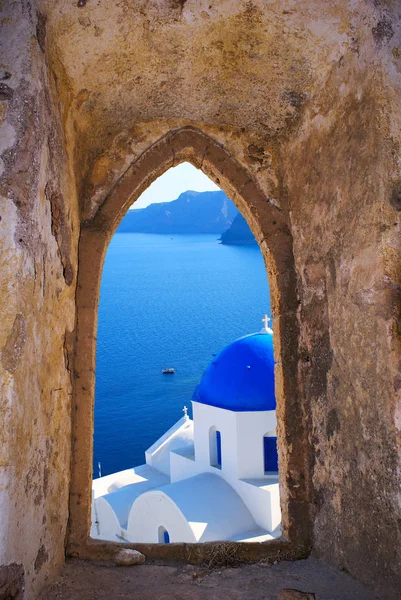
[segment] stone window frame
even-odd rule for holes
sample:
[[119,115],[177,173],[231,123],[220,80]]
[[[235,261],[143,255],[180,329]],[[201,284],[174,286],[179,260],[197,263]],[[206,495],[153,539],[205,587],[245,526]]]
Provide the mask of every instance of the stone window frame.
[[261,249],[269,279],[274,336],[275,368],[275,385],[277,406],[280,495],[282,514],[282,539],[260,543],[236,543],[235,559],[258,560],[263,558],[292,559],[305,557],[310,553],[312,536],[312,497],[310,448],[308,441],[308,420],[302,405],[298,369],[299,358],[298,343],[299,337],[297,283],[293,252],[293,243],[288,215],[269,200],[246,169],[218,142],[198,129],[191,127],[182,127],[168,132],[145,151],[127,168],[93,215],[82,222],[79,242],[73,389],[72,426],[72,449],[69,521],[66,543],[66,555],[90,559],[111,559],[121,547],[138,549],[146,554],[149,559],[174,560],[197,563],[207,560],[213,550],[214,543],[184,544],[131,544],[94,540],[90,538],[92,468],[97,321],[101,277],[105,255],[112,236],[130,206],[152,182],[170,168],[184,162],[189,162],[210,177],[231,199],[246,219]]

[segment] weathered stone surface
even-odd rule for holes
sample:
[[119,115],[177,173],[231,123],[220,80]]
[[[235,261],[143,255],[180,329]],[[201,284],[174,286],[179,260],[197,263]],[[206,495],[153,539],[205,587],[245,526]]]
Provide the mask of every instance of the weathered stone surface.
[[26,321],[22,314],[18,314],[15,318],[12,328],[2,349],[1,358],[2,363],[5,369],[12,373],[16,372],[19,360],[22,354],[23,347],[26,341]]
[[144,563],[146,559],[145,555],[138,551],[131,549],[123,549],[116,553],[114,561],[116,565],[121,566],[125,566],[136,565]]
[[[66,334],[74,329],[75,309],[74,305],[77,234],[77,212],[74,207],[75,197],[63,141],[62,127],[54,85],[47,71],[43,33],[39,34],[41,48],[36,38],[37,24],[42,31],[44,21],[37,20],[35,4],[3,2],[0,7],[0,313],[0,574],[6,572],[7,582],[0,586],[0,597],[31,600],[46,580],[57,572],[65,558],[64,542],[67,528],[71,446],[71,378],[64,359],[64,341]],[[60,214],[64,219],[64,225],[52,230],[52,206],[44,191],[48,181],[60,196]],[[59,245],[72,268],[70,272],[71,285],[67,286]]]
[[[97,307],[102,261],[113,231],[132,201],[164,170],[186,159],[209,175],[237,203],[261,246],[270,280],[274,320],[283,532],[286,539],[272,546],[241,547],[241,557],[303,556],[310,550],[390,597],[400,589],[401,506],[399,494],[401,466],[401,257],[400,242],[401,120],[401,5],[396,2],[365,0],[306,0],[300,4],[289,0],[158,1],[126,0],[117,3],[88,1],[36,0],[27,3],[1,3],[0,70],[0,412],[3,426],[0,462],[0,565],[19,564],[23,568],[29,600],[64,560],[65,539],[70,553],[100,558],[115,552],[105,545],[88,544]],[[176,546],[148,550],[156,556],[203,562],[209,550]]]
[[312,593],[308,593],[302,592],[298,590],[292,589],[287,589],[285,590],[281,590],[278,595],[278,600],[315,600],[315,595]]
[[300,561],[282,562],[275,565],[260,564],[244,566],[239,568],[223,568],[213,569],[189,567],[185,565],[174,566],[140,565],[135,568],[93,565],[87,561],[69,561],[55,584],[46,589],[39,600],[94,600],[107,600],[112,597],[121,600],[132,600],[133,596],[145,600],[152,600],[156,598],[184,600],[218,600],[225,598],[232,600],[276,600],[283,588],[314,589],[317,600],[377,600],[377,596],[343,573],[336,572],[314,559]]
[[22,565],[18,565],[14,563],[6,566],[0,566],[0,600],[23,600],[24,596],[24,570]]

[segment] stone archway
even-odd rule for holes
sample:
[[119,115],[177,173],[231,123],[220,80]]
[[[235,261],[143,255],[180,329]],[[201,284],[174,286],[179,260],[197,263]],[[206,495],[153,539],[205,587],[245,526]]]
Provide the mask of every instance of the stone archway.
[[[153,181],[169,168],[187,160],[199,168],[219,185],[235,203],[247,220],[260,246],[269,276],[275,339],[277,413],[283,534],[285,539],[264,544],[241,544],[240,554],[247,558],[259,558],[271,555],[291,557],[303,556],[309,551],[311,536],[311,517],[310,513],[311,491],[306,417],[299,400],[297,372],[298,368],[298,338],[296,277],[293,257],[292,238],[286,215],[269,201],[245,169],[217,142],[197,129],[185,127],[170,132],[158,140],[133,162],[121,176],[100,205],[96,206],[82,223],[79,246],[79,264],[76,305],[77,311],[74,369],[73,423],[73,448],[71,482],[69,531],[67,547],[68,553],[85,557],[108,557],[114,550],[116,544],[89,540],[91,500],[92,454],[97,320],[100,283],[104,259],[110,239],[128,208]],[[194,545],[177,544],[142,548],[149,557],[167,558],[171,557],[189,561],[201,561],[208,551],[208,544]]]

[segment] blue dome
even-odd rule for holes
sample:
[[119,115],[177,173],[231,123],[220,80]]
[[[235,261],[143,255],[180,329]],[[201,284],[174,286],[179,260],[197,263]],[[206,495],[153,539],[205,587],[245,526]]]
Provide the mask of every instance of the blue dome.
[[274,386],[274,367],[273,336],[269,333],[255,333],[241,338],[228,345],[213,359],[206,369],[200,383],[195,390],[192,400],[204,404],[238,412],[251,411],[266,411],[275,410],[276,406]]

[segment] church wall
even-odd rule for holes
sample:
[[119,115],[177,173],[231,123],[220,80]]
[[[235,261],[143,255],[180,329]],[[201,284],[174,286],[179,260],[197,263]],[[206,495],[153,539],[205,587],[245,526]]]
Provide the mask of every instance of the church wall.
[[[122,531],[120,523],[113,508],[109,503],[106,498],[100,497],[92,505],[92,514],[91,537],[105,540],[118,541],[118,536],[122,536]],[[98,521],[98,525],[94,520]]]
[[264,476],[263,438],[266,433],[274,430],[277,422],[274,411],[242,412],[236,412],[202,404],[193,401],[195,458],[202,469],[217,468],[210,464],[209,431],[214,427],[221,433],[221,446],[222,464],[221,471],[234,479],[249,478],[260,478]]
[[69,495],[71,394],[70,366],[71,332],[74,327],[74,311],[77,227],[77,215],[74,211],[74,191],[69,182],[60,121],[52,83],[46,72],[45,46],[46,20],[27,2],[2,2],[0,8],[0,337],[0,599],[32,598],[45,582],[54,577],[64,560]]
[[[144,543],[154,543],[158,541],[158,531],[160,526],[168,531],[171,542],[183,542],[187,543],[229,540],[240,535],[255,531],[255,522],[250,511],[235,491],[219,475],[203,472],[187,480],[168,485],[161,490],[153,490],[141,495],[135,500],[129,515],[127,537],[132,541],[138,541]],[[230,517],[235,514],[235,519]]]
[[129,515],[127,533],[128,539],[141,543],[159,543],[159,537],[158,532],[160,527],[164,527],[168,532],[172,543],[179,541],[183,541],[187,543],[195,543],[197,540],[188,522],[174,502],[163,492],[155,491],[139,497],[134,504]]
[[281,521],[280,498],[280,494],[279,485],[276,479],[266,479],[261,486],[260,478],[252,485],[244,481],[239,481],[235,485],[236,490],[251,511],[258,526],[270,533],[274,533],[280,525]]
[[261,411],[255,413],[245,412],[236,414],[237,449],[237,474],[238,478],[251,478],[255,479],[263,477],[265,473],[264,466],[264,453],[263,438],[266,433],[275,430],[277,421],[274,411]]
[[193,458],[189,458],[180,454],[181,453],[172,452],[170,456],[170,464],[171,482],[173,483],[180,480],[189,478],[195,474],[197,474],[202,471],[196,467],[197,465]]
[[[193,401],[194,436],[195,446],[195,460],[171,453],[171,469],[172,483],[205,472],[219,475],[236,491],[250,511],[257,525],[268,532],[272,532],[279,525],[281,518],[278,480],[264,479],[263,436],[267,430],[274,428],[276,421],[274,412],[239,413],[206,405]],[[222,465],[221,469],[209,464],[209,431],[211,427],[221,431],[222,449]],[[247,480],[264,480],[264,486],[255,481],[250,484]]]
[[234,478],[237,474],[237,458],[235,449],[237,448],[236,416],[235,413],[214,407],[201,404],[193,401],[192,403],[193,411],[194,433],[195,459],[199,464],[201,469],[209,469],[221,471],[210,463],[209,430],[214,426],[221,434],[221,447],[222,463],[221,470]]
[[170,451],[176,449],[181,449],[185,448],[193,450],[193,422],[183,417],[157,440],[151,447],[146,450],[145,455],[146,463],[157,470],[169,476],[170,474]]
[[240,497],[249,509],[257,525],[268,532],[273,532],[279,525],[281,521],[280,496],[279,485],[276,478],[267,478],[261,483],[260,479],[251,483],[237,479],[236,475],[230,474],[223,470],[216,470],[216,468],[204,463],[200,463],[177,453],[172,452],[171,457],[171,482],[174,483],[197,475],[206,472],[217,474],[227,481]]

